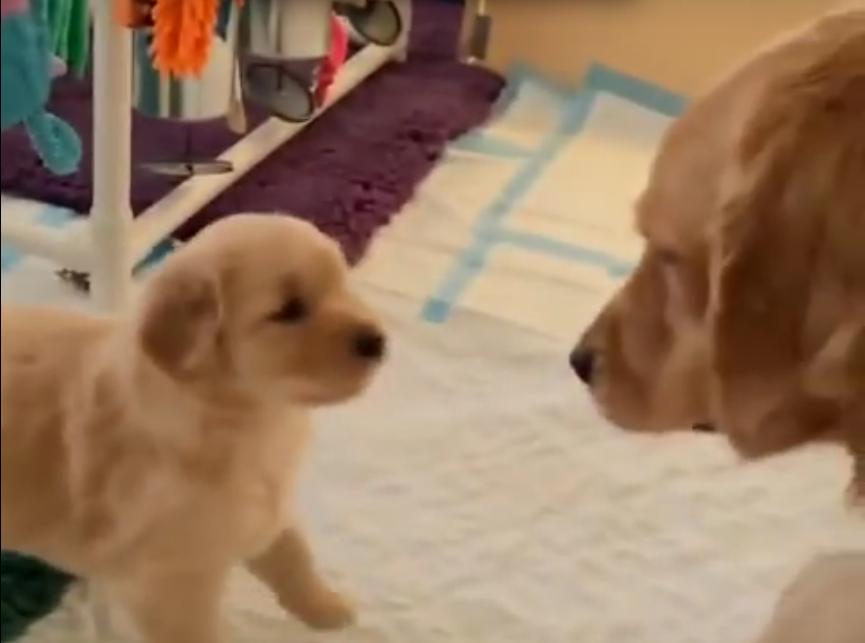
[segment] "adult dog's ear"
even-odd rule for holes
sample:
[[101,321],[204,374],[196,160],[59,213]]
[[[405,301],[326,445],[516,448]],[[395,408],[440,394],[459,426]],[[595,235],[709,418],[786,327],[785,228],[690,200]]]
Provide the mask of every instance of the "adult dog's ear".
[[854,461],[854,474],[850,489],[851,501],[865,505],[865,313],[858,318],[854,317],[841,325],[824,345],[809,367],[806,383],[810,391],[823,398],[835,400],[843,406],[843,419],[840,430]]
[[177,256],[169,259],[146,287],[139,319],[139,335],[142,347],[151,359],[164,370],[177,377],[195,376],[214,356],[223,316],[220,286],[217,275],[184,256]]
[[[865,310],[860,318],[854,317],[842,323],[825,344],[809,366],[806,382],[807,388],[817,396],[836,399],[846,402],[857,400],[865,401]],[[865,434],[865,422],[861,429]]]
[[848,34],[829,38],[821,51],[797,52],[811,62],[791,60],[789,72],[766,87],[744,127],[731,168],[724,185],[723,211],[713,244],[711,322],[713,346],[713,405],[716,422],[742,454],[754,456],[782,450],[820,436],[837,422],[840,409],[834,401],[809,394],[804,384],[805,370],[817,347],[807,346],[806,331],[812,323],[818,284],[836,283],[847,298],[865,298],[865,40],[865,24]]

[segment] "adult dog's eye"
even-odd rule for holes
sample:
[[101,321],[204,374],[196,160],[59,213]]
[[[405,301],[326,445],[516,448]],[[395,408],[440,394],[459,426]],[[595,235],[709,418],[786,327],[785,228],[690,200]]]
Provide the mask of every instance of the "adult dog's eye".
[[271,317],[275,321],[289,323],[296,323],[301,321],[307,316],[308,312],[307,306],[301,298],[297,297],[293,297],[285,303],[285,305],[276,313]]

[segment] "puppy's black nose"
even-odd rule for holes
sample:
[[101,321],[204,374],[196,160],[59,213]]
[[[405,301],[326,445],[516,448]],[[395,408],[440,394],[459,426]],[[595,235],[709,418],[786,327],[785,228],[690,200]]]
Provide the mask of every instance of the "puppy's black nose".
[[570,356],[570,365],[579,378],[586,384],[591,384],[593,377],[595,366],[595,353],[589,349],[579,346],[573,350]]
[[380,333],[373,331],[365,331],[358,334],[354,340],[354,351],[356,355],[362,358],[372,360],[381,359],[384,355],[386,343],[384,336]]

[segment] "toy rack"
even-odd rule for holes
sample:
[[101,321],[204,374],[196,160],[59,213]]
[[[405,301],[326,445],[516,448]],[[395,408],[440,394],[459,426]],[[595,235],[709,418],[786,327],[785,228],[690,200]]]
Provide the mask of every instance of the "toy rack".
[[390,60],[404,60],[407,51],[411,19],[411,0],[393,0],[401,13],[403,29],[397,42],[388,48],[369,44],[351,57],[339,71],[326,100],[309,121],[294,124],[271,117],[234,144],[218,158],[231,162],[234,170],[226,174],[194,176],[185,180],[135,218],[130,207],[131,171],[132,59],[132,31],[116,23],[112,2],[93,2],[93,103],[94,115],[93,156],[93,197],[91,209],[85,223],[68,233],[9,218],[2,219],[1,239],[28,252],[54,261],[66,268],[90,273],[90,294],[98,308],[112,312],[123,310],[131,301],[133,290],[133,268],[148,255],[152,248],[218,195],[237,181],[271,153],[299,132]]

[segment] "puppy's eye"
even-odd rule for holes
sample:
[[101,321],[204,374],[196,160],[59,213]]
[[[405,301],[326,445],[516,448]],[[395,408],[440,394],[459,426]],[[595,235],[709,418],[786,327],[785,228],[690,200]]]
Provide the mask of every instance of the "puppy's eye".
[[293,297],[287,301],[283,307],[271,317],[275,321],[286,323],[296,323],[301,321],[308,315],[308,310],[304,301],[298,297]]

